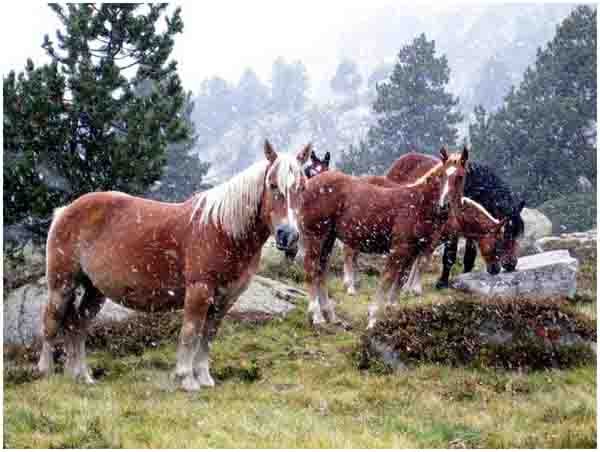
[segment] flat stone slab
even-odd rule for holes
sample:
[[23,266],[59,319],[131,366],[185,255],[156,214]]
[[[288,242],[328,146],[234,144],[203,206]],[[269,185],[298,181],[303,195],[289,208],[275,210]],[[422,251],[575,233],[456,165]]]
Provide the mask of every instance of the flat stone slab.
[[[22,286],[10,292],[4,301],[3,309],[4,329],[4,344],[29,345],[40,335],[42,308],[47,303],[48,295],[45,277],[36,281]],[[256,314],[263,315],[268,318],[285,316],[297,307],[293,302],[308,295],[303,291],[298,289],[264,277],[254,276],[248,288],[240,297],[234,306],[230,309],[229,313],[246,314]],[[94,326],[109,322],[123,322],[131,319],[139,313],[124,307],[108,299],[94,320]]]
[[570,256],[568,250],[556,250],[519,258],[516,271],[508,273],[504,272],[497,275],[491,275],[487,272],[469,273],[460,275],[453,280],[452,286],[457,289],[486,296],[511,297],[525,296],[535,298],[542,298],[556,296],[574,296],[576,289],[576,275],[578,268],[578,260]]

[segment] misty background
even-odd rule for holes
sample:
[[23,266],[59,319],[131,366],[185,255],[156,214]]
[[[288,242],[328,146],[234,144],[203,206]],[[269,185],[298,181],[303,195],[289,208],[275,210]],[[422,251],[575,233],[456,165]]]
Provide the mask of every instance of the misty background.
[[[567,86],[589,83],[590,53],[586,54],[571,74],[569,33],[575,33],[586,53],[595,39],[595,9],[593,15],[593,36],[589,36],[590,12],[579,13],[574,25],[564,26],[563,49],[550,56],[564,66],[564,73],[541,67],[525,85],[534,87],[509,100],[509,94],[519,90],[525,77],[574,11],[576,4],[517,4],[411,5],[379,0],[371,2],[318,3],[256,5],[222,2],[216,4],[186,3],[181,6],[181,29],[174,32],[169,52],[158,66],[177,61],[172,71],[182,82],[171,98],[164,96],[162,81],[150,81],[140,68],[123,70],[135,105],[156,94],[156,98],[142,109],[159,112],[177,111],[177,127],[167,126],[168,116],[152,125],[132,110],[130,117],[108,106],[106,118],[116,118],[129,132],[105,137],[106,123],[83,128],[75,138],[68,133],[68,121],[89,122],[98,106],[91,93],[75,111],[64,102],[50,107],[58,128],[39,127],[23,135],[23,128],[38,120],[20,107],[29,101],[26,93],[35,91],[43,99],[68,97],[68,90],[49,94],[39,90],[39,80],[51,80],[45,86],[62,84],[59,73],[39,72],[37,83],[33,74],[53,60],[41,45],[47,33],[53,41],[62,23],[47,5],[17,4],[3,7],[0,32],[6,45],[1,63],[5,84],[4,159],[5,223],[46,216],[55,205],[72,201],[77,194],[100,189],[115,189],[168,201],[179,201],[231,177],[263,157],[263,141],[268,138],[279,151],[294,152],[311,141],[318,155],[331,152],[333,166],[354,174],[375,173],[407,149],[379,150],[389,155],[372,155],[381,118],[395,113],[384,106],[375,114],[375,101],[386,102],[376,88],[390,83],[390,75],[399,62],[399,53],[422,37],[420,56],[433,41],[433,55],[421,70],[434,71],[436,63],[448,69],[448,79],[435,88],[451,99],[445,104],[428,103],[457,117],[446,116],[440,121],[448,123],[451,146],[471,145],[471,158],[493,165],[533,207],[572,193],[571,189],[588,193],[583,197],[568,199],[553,208],[558,212],[575,202],[584,208],[595,195],[595,154],[596,131],[595,89],[578,100],[576,134],[553,134],[569,124],[573,94],[570,89],[565,106],[547,105],[544,124],[533,124],[536,115],[522,116],[520,110],[531,108],[529,95],[552,87],[559,94]],[[559,175],[537,151],[551,145],[554,154],[578,161]],[[122,92],[118,81],[96,74],[97,92]],[[536,126],[542,136],[527,143],[528,149],[510,138],[516,131],[529,135]],[[437,152],[443,133],[419,151]],[[163,126],[174,132],[168,140],[154,133]],[[394,124],[386,133],[413,126],[407,122]],[[133,122],[147,128],[138,136],[131,133]],[[18,75],[6,76],[19,71],[31,72],[22,85]],[[35,151],[37,133],[49,142]],[[150,33],[165,31],[162,16]],[[595,211],[585,211],[585,225],[595,220]],[[179,133],[180,141],[174,139],[184,122],[190,133]],[[162,13],[173,14],[178,5],[168,5]],[[46,131],[65,132],[59,139]],[[404,80],[395,84],[395,90],[402,91]],[[532,190],[531,175],[539,177]],[[496,130],[488,126],[495,115]],[[102,162],[102,172],[92,162]],[[109,131],[117,124],[111,119]],[[26,18],[30,27],[21,26]]]

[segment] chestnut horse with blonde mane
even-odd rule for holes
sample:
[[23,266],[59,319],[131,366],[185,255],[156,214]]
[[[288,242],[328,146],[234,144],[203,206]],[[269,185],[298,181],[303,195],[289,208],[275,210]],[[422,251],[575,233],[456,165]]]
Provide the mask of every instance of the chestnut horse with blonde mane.
[[441,148],[441,162],[412,184],[390,188],[376,186],[337,171],[328,171],[309,181],[302,197],[300,213],[300,223],[305,249],[305,269],[310,298],[309,315],[313,324],[337,321],[332,303],[328,297],[326,283],[328,258],[336,238],[354,249],[374,253],[389,253],[375,298],[369,309],[369,326],[373,325],[393,282],[397,280],[403,281],[417,256],[427,251],[441,233],[445,223],[454,219],[462,198],[464,179],[468,158],[468,149],[449,155],[446,149]]
[[[214,386],[209,370],[209,346],[224,316],[249,283],[258,266],[262,247],[271,233],[291,244],[298,240],[297,213],[300,193],[304,190],[306,179],[301,167],[310,154],[310,144],[295,157],[276,153],[267,140],[265,144],[265,160],[257,163],[228,181],[208,191],[197,194],[183,203],[164,203],[131,196],[117,192],[103,192],[86,194],[56,212],[47,238],[47,274],[49,300],[43,315],[43,346],[38,368],[44,374],[51,373],[53,364],[52,349],[58,333],[63,330],[67,356],[65,370],[74,377],[92,383],[92,378],[85,362],[86,327],[100,309],[106,297],[133,309],[150,312],[183,308],[183,322],[177,350],[175,378],[184,390],[197,391],[202,386]],[[83,285],[84,293],[78,307],[75,302],[75,288]]]

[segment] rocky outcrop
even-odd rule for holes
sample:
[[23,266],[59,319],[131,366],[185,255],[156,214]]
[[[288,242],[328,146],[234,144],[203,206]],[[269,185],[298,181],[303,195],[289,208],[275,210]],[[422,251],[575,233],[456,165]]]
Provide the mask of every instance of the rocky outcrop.
[[536,248],[541,252],[563,249],[568,250],[571,256],[578,259],[579,263],[588,262],[595,262],[597,254],[597,232],[595,228],[586,232],[567,233],[556,236],[544,237],[536,241]]
[[542,298],[556,296],[574,296],[576,288],[576,275],[578,268],[578,263],[576,259],[570,256],[567,250],[557,250],[519,258],[516,271],[509,273],[504,272],[497,275],[491,275],[486,272],[468,273],[457,276],[452,283],[454,288],[468,292],[486,296],[510,297],[525,296],[536,298]]
[[535,246],[535,241],[543,237],[550,236],[552,233],[552,223],[550,219],[539,210],[524,208],[521,213],[525,226],[523,237],[520,240],[520,247],[521,255],[533,254],[538,252]]
[[[28,345],[34,342],[41,329],[41,320],[42,308],[47,302],[47,290],[45,278],[41,278],[34,282],[26,284],[9,293],[4,302],[4,344]],[[267,278],[255,276],[248,288],[232,308],[229,314],[240,319],[266,319],[285,316],[297,307],[294,303],[307,295],[303,291]],[[137,314],[135,311],[125,308],[107,299],[94,321],[94,325],[125,322],[134,319]]]
[[425,362],[456,366],[474,364],[479,366],[529,370],[557,367],[562,368],[593,362],[595,358],[597,337],[595,321],[572,309],[568,300],[557,298],[539,300],[521,297],[508,299],[467,297],[463,294],[445,303],[388,309],[386,316],[361,338],[358,367],[382,371],[402,370]]

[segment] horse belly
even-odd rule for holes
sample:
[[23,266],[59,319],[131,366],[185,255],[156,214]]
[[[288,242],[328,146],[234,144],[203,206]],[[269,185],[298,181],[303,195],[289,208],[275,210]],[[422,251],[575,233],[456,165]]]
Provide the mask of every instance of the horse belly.
[[348,221],[341,221],[337,230],[338,236],[343,243],[358,251],[366,253],[381,254],[388,252],[391,245],[392,229],[391,225],[386,222],[380,221],[370,221],[370,218],[357,216]]
[[82,256],[82,269],[96,287],[107,297],[128,307],[145,311],[165,310],[182,306],[185,293],[185,283],[182,269],[178,265],[174,255],[168,251],[162,252],[156,252],[134,257],[121,255],[117,252],[104,255],[98,252],[93,256]]

